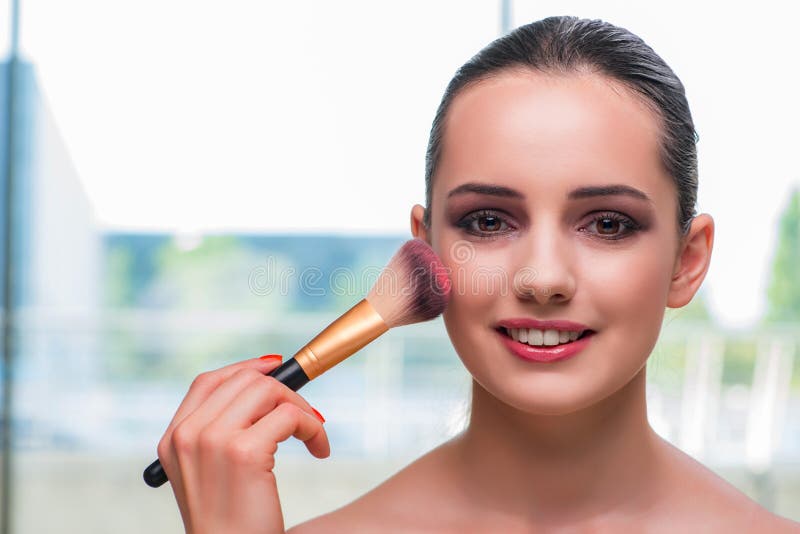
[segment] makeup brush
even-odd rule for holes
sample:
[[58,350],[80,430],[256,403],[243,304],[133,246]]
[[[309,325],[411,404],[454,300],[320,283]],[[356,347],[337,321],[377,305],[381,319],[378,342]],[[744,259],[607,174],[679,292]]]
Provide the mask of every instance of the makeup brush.
[[[295,391],[356,352],[391,328],[431,320],[443,312],[447,304],[451,283],[447,270],[427,243],[421,239],[415,238],[404,243],[381,272],[367,296],[325,328],[290,359],[268,374]],[[152,487],[160,487],[168,479],[158,459],[145,469],[143,474],[145,482]]]

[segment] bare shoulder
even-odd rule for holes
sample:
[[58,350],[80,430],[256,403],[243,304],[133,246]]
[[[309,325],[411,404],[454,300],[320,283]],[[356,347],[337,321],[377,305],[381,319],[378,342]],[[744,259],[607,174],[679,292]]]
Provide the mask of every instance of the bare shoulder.
[[[458,506],[442,507],[442,503],[453,493],[448,491],[447,442],[422,456],[396,473],[376,487],[345,506],[297,525],[288,530],[288,534],[336,533],[340,532],[355,533],[385,532],[390,524],[392,532],[450,532],[454,520],[458,522]],[[433,524],[430,518],[437,518]]]
[[800,533],[800,524],[775,514],[765,508],[713,471],[670,444],[673,457],[674,476],[676,481],[673,492],[673,497],[665,501],[673,518],[673,526],[678,518],[695,527],[702,524],[708,532],[735,532],[760,534],[765,532],[776,533]]
[[766,531],[778,533],[796,533],[800,532],[800,523],[791,520],[783,517],[772,514],[771,513],[769,518],[763,518],[763,524],[767,527]]
[[[531,525],[509,524],[498,530],[496,519],[468,513],[471,504],[460,497],[456,471],[452,464],[452,446],[448,441],[407,466],[375,488],[343,507],[295,526],[289,530],[290,534],[391,532],[395,533],[506,532],[530,531]],[[800,524],[772,513],[708,468],[670,444],[667,468],[673,481],[670,489],[654,507],[643,511],[636,519],[629,517],[634,522],[641,522],[641,532],[697,531],[701,524],[703,532],[772,533],[800,534]],[[619,532],[619,527],[630,528],[631,522],[624,525],[608,525],[602,532]],[[465,518],[473,522],[465,525]]]
[[739,497],[720,500],[716,513],[713,507],[708,510],[716,514],[707,524],[717,525],[719,529],[714,531],[725,532],[736,532],[758,534],[768,532],[774,534],[795,534],[800,533],[800,524],[789,519],[773,513],[750,499],[745,494],[740,493]]

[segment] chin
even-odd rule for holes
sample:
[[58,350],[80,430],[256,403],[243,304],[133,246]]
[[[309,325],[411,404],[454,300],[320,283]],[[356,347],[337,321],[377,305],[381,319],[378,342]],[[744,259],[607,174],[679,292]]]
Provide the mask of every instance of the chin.
[[503,360],[507,355],[498,353],[494,365],[487,365],[485,355],[492,351],[483,352],[483,357],[479,354],[481,346],[477,343],[467,355],[475,357],[474,361],[462,360],[478,385],[496,400],[521,412],[533,415],[558,416],[576,413],[599,404],[630,384],[638,372],[634,369],[612,368],[600,362],[574,366],[570,369],[538,366],[534,369],[524,370],[526,363],[520,368],[513,359]]
[[497,400],[522,412],[533,415],[554,416],[566,415],[578,412],[600,402],[604,398],[603,391],[589,390],[589,384],[584,388],[576,389],[573,383],[572,391],[566,392],[555,384],[551,387],[543,385],[536,391],[530,380],[523,381],[519,380],[489,386],[481,385],[490,395],[494,396]]

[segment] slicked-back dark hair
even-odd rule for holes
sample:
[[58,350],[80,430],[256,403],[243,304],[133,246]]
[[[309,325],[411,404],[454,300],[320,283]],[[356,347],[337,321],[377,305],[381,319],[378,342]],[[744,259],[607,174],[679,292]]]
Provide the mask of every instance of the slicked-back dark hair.
[[423,224],[430,228],[433,180],[441,155],[447,113],[454,98],[465,88],[502,73],[526,68],[538,72],[554,74],[589,72],[600,74],[625,86],[656,112],[661,121],[660,152],[662,165],[674,181],[678,195],[677,225],[679,237],[687,233],[694,215],[698,184],[698,173],[696,144],[698,140],[682,82],[660,56],[640,38],[629,31],[601,20],[582,19],[570,16],[550,17],[519,27],[489,44],[458,69],[445,91],[432,125],[426,155],[426,207]]

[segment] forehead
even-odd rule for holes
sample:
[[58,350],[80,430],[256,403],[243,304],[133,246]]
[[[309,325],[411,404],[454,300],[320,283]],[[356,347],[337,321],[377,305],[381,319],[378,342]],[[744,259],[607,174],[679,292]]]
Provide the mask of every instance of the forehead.
[[446,119],[442,150],[434,185],[434,198],[464,182],[484,181],[507,184],[544,195],[551,189],[554,193],[580,186],[627,183],[645,191],[652,198],[669,202],[673,187],[660,161],[658,116],[626,88],[595,74],[574,74],[554,75],[523,71],[502,74],[464,89],[453,100]]

